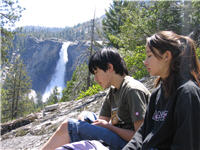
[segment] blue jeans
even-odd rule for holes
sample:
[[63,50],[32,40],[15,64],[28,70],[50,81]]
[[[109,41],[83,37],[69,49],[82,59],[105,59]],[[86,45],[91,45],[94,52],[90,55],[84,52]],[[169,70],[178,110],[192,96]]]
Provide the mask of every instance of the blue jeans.
[[76,120],[74,119],[69,119],[68,122],[68,130],[71,141],[72,142],[74,142],[82,140],[97,140],[102,141],[105,145],[109,146],[109,149],[114,150],[121,150],[127,143],[128,142],[122,139],[122,138],[110,130],[109,129],[94,125],[91,124],[85,121]]

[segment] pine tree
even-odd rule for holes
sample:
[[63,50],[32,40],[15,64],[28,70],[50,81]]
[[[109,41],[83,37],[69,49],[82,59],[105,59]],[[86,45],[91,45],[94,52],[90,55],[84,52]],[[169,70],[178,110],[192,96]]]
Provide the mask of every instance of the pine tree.
[[21,14],[24,9],[19,5],[17,0],[2,0],[1,3],[0,21],[0,32],[1,50],[1,58],[2,64],[5,64],[7,61],[6,54],[7,56],[7,49],[8,51],[10,44],[11,46],[11,41],[13,37],[13,33],[11,29],[14,25],[16,21],[18,21],[21,16]]
[[43,109],[43,104],[44,106],[42,99],[42,95],[39,93],[37,93],[36,101],[37,99],[36,105],[36,109],[41,109],[39,108]]
[[[91,31],[91,42],[90,45],[91,43],[89,50],[88,48],[89,51],[89,53],[88,62],[89,60],[90,59],[92,55],[94,50],[92,49],[94,49],[93,44],[94,46],[94,35],[95,21],[95,14],[94,12],[94,17],[91,22],[92,22]],[[87,82],[87,88],[88,90],[91,84],[91,76],[90,78],[91,74],[89,70],[88,68]]]
[[[75,71],[73,72],[72,79],[69,81],[67,81],[66,89],[65,87],[62,92],[62,96],[61,101],[68,101],[73,100],[77,98],[81,91],[83,91],[87,90],[87,77],[88,65],[85,63],[81,64],[81,65],[76,67]],[[93,76],[91,76],[91,85],[95,84],[94,83]]]
[[200,33],[199,23],[200,17],[199,13],[200,7],[200,1],[192,1],[148,1],[144,2],[138,1],[127,1],[124,4],[123,1],[117,1],[113,3],[108,12],[106,12],[106,17],[103,22],[103,27],[106,37],[109,42],[109,44],[117,48],[122,48],[126,50],[134,50],[138,46],[144,45],[146,41],[146,37],[147,37],[158,31],[163,30],[171,30],[179,34],[188,35],[192,32],[194,37],[195,41],[198,41]]
[[59,98],[60,94],[58,91],[57,85],[53,90],[52,94],[51,94],[47,100],[46,104],[48,105],[55,104],[59,102]]
[[192,0],[192,10],[190,12],[192,13],[187,17],[190,17],[190,20],[189,18],[191,25],[192,23],[191,27],[190,32],[191,37],[196,41],[198,47],[200,47],[200,12],[199,14],[200,10],[200,1],[194,0]]
[[117,48],[121,47],[118,44],[112,40],[112,36],[114,35],[114,36],[118,37],[118,36],[120,32],[120,25],[121,27],[124,23],[126,19],[126,17],[127,16],[123,15],[122,10],[127,6],[128,2],[123,0],[118,0],[120,1],[113,1],[113,3],[109,9],[109,11],[106,11],[106,17],[102,20],[103,29],[105,36],[108,41],[107,45],[113,46]]
[[[24,109],[22,107],[24,106],[20,104],[21,102],[27,99],[27,96],[29,92],[31,85],[30,77],[28,76],[24,65],[22,61],[19,56],[16,56],[9,68],[8,72],[7,73],[6,78],[4,83],[3,88],[6,92],[6,95],[4,101],[9,105],[8,114],[7,114],[9,119],[13,119],[18,117],[18,113]],[[2,107],[4,107],[3,105]]]

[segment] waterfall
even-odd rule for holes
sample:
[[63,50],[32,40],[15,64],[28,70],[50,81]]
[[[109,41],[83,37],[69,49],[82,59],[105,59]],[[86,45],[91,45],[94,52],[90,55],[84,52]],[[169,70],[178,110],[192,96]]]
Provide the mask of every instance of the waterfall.
[[68,56],[67,51],[68,47],[70,44],[70,42],[64,42],[61,49],[59,53],[59,59],[56,66],[55,72],[52,77],[50,82],[46,88],[44,93],[42,97],[43,102],[45,102],[49,96],[50,96],[53,91],[53,90],[56,86],[60,94],[65,86],[64,80],[66,64],[68,61]]

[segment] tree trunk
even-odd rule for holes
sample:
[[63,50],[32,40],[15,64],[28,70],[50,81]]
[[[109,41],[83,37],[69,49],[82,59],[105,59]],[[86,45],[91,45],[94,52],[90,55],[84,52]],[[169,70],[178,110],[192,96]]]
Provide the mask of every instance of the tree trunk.
[[[95,20],[95,12],[94,15],[94,19],[92,19],[92,26],[91,39],[91,44],[90,49],[89,60],[91,56],[92,56],[93,50],[94,34]],[[88,70],[87,84],[87,90],[89,88],[91,83],[90,79],[90,75],[91,75],[90,71]]]
[[14,117],[17,118],[18,112],[18,105],[21,91],[21,83],[22,69],[22,65],[20,65],[19,72],[19,76],[18,81],[19,83],[17,89],[16,102],[15,106],[15,110]]
[[12,102],[11,111],[11,119],[14,119],[15,106],[15,102],[16,90],[16,76],[15,76],[14,80],[13,83],[14,81],[13,88],[13,89],[12,93],[13,91],[12,96],[11,102],[12,100],[11,104]]

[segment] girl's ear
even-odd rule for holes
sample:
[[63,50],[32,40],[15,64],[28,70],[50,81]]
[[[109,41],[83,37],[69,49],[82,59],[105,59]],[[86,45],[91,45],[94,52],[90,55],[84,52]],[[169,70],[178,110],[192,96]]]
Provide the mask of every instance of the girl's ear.
[[164,61],[168,62],[166,61],[171,61],[172,57],[172,55],[170,51],[168,49],[163,55],[163,56]]

